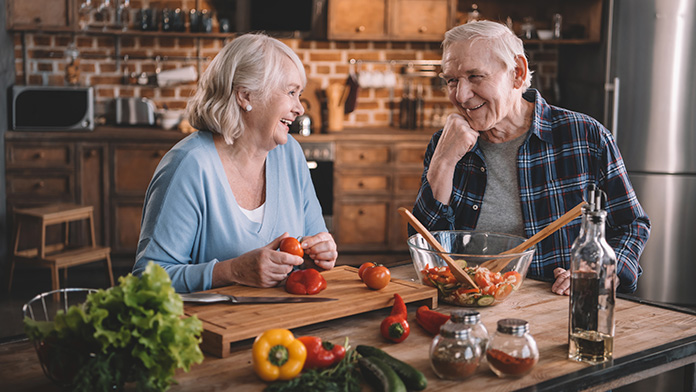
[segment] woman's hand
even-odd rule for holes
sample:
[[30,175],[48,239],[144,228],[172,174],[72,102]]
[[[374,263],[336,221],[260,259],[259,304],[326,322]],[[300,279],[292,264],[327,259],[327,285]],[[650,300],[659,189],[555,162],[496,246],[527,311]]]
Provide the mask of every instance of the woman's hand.
[[564,269],[559,267],[553,271],[554,275],[555,281],[552,286],[551,291],[559,295],[570,295],[570,281],[571,283],[570,271]]
[[303,237],[301,241],[301,245],[305,252],[314,262],[316,266],[326,270],[333,268],[335,264],[338,255],[336,244],[331,234],[326,232],[322,232],[312,236]]
[[294,266],[302,265],[304,261],[301,257],[277,250],[282,239],[288,237],[289,233],[285,233],[265,246],[251,251],[236,258],[217,263],[213,272],[213,287],[225,286],[234,283],[256,287],[274,287],[284,280],[292,270]]

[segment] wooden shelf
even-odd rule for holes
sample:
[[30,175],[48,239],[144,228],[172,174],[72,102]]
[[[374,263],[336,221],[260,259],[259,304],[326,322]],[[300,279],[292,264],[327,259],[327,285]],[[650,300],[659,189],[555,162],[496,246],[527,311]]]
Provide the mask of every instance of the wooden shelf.
[[19,26],[8,30],[12,33],[20,33],[24,32],[53,34],[58,33],[66,33],[84,36],[111,36],[134,37],[161,37],[184,38],[221,39],[233,38],[237,36],[237,33],[198,33],[174,31],[160,31],[126,30],[121,30],[113,29],[109,30],[95,29],[82,30],[69,27],[60,27],[38,28],[35,26]]

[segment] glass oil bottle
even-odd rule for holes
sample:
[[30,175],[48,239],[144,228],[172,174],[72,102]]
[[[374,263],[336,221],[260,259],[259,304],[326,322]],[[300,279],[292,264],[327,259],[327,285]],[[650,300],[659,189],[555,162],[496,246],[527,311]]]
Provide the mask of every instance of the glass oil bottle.
[[601,207],[603,192],[597,188],[594,200],[583,212],[584,241],[577,247],[571,257],[571,284],[569,318],[569,359],[594,364],[610,361],[613,355],[613,342],[615,327],[614,312],[616,293],[616,255],[605,239],[605,223],[607,214]]

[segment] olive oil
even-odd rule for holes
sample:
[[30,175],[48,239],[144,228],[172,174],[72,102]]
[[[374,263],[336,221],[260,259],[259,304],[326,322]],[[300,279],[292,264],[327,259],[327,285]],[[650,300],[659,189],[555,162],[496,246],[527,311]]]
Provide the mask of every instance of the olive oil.
[[605,240],[605,223],[607,212],[600,209],[603,191],[591,188],[591,194],[599,195],[587,209],[583,209],[583,226],[584,232],[573,245],[573,251],[571,257],[571,274],[569,320],[569,348],[568,355],[569,359],[596,364],[611,360],[613,355],[613,340],[615,328],[614,313],[616,290],[616,257],[614,251]]
[[613,354],[613,337],[608,335],[592,331],[580,330],[577,333],[571,332],[569,342],[569,358],[575,360],[595,364],[604,362],[612,358]]

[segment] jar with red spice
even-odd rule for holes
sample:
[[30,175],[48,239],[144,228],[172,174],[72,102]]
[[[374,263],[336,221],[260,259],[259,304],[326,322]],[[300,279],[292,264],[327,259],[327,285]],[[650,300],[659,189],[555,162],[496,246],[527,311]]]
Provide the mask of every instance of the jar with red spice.
[[470,326],[459,323],[454,324],[450,323],[446,323],[440,327],[440,332],[433,340],[430,349],[430,357],[431,367],[439,378],[451,380],[462,380],[472,375],[479,366],[482,354],[480,347],[472,336]]
[[496,333],[490,339],[486,353],[486,358],[492,371],[500,377],[513,376],[522,376],[530,372],[538,361],[539,354],[536,342],[529,332],[529,324],[527,321],[518,319],[503,319],[498,321]]

